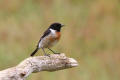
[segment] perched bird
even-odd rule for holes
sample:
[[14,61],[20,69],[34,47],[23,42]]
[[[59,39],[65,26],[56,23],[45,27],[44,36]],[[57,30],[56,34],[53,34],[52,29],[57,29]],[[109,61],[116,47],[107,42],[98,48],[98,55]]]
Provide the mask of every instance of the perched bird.
[[49,26],[49,27],[44,33],[40,39],[36,48],[32,53],[31,56],[34,56],[36,52],[40,49],[42,49],[44,53],[44,55],[47,55],[49,54],[46,54],[44,48],[47,48],[55,54],[55,52],[51,49],[50,48],[56,44],[59,40],[61,36],[61,32],[60,34],[61,28],[65,25],[58,23],[54,23]]

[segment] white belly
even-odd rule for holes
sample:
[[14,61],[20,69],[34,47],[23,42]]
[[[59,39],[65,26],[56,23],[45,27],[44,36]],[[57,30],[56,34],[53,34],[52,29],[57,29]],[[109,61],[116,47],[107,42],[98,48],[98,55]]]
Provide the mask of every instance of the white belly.
[[56,40],[52,42],[48,39],[46,38],[42,40],[41,40],[39,44],[39,48],[42,48],[40,47],[45,48],[46,48],[54,46],[58,41]]

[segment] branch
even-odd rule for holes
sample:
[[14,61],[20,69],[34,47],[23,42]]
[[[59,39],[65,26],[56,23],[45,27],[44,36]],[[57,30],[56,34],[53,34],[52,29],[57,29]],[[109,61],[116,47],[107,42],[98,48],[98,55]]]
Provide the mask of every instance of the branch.
[[48,57],[49,56],[42,56],[30,57],[21,62],[20,64],[15,67],[9,68],[5,70],[1,71],[0,72],[0,80],[25,80],[27,76],[31,74],[32,73],[34,73],[42,71],[55,71],[65,69],[74,67],[78,66],[78,65],[77,61],[72,58],[69,58],[67,57],[63,54],[52,54]]

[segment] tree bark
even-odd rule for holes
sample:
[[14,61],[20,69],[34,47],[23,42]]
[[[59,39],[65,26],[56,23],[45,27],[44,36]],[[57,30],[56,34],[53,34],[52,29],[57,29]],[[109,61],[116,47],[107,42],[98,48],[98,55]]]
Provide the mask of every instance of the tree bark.
[[26,59],[16,66],[11,68],[10,68],[0,71],[0,80],[25,80],[27,76],[31,74],[32,73],[36,73],[42,71],[55,71],[65,69],[74,67],[78,66],[78,65],[77,61],[72,58],[70,58],[66,57],[63,53],[61,54],[52,54],[49,56],[40,56],[30,57]]

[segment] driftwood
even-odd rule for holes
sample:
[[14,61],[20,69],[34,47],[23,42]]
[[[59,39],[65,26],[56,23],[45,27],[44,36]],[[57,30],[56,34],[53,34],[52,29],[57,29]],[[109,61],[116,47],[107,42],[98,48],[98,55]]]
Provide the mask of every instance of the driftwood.
[[25,80],[27,76],[31,74],[32,73],[34,73],[42,71],[55,71],[65,69],[74,67],[78,66],[78,65],[77,61],[72,58],[70,58],[66,57],[63,53],[61,54],[52,54],[49,56],[40,56],[30,57],[26,59],[16,66],[11,68],[9,68],[5,70],[0,71],[0,80]]

